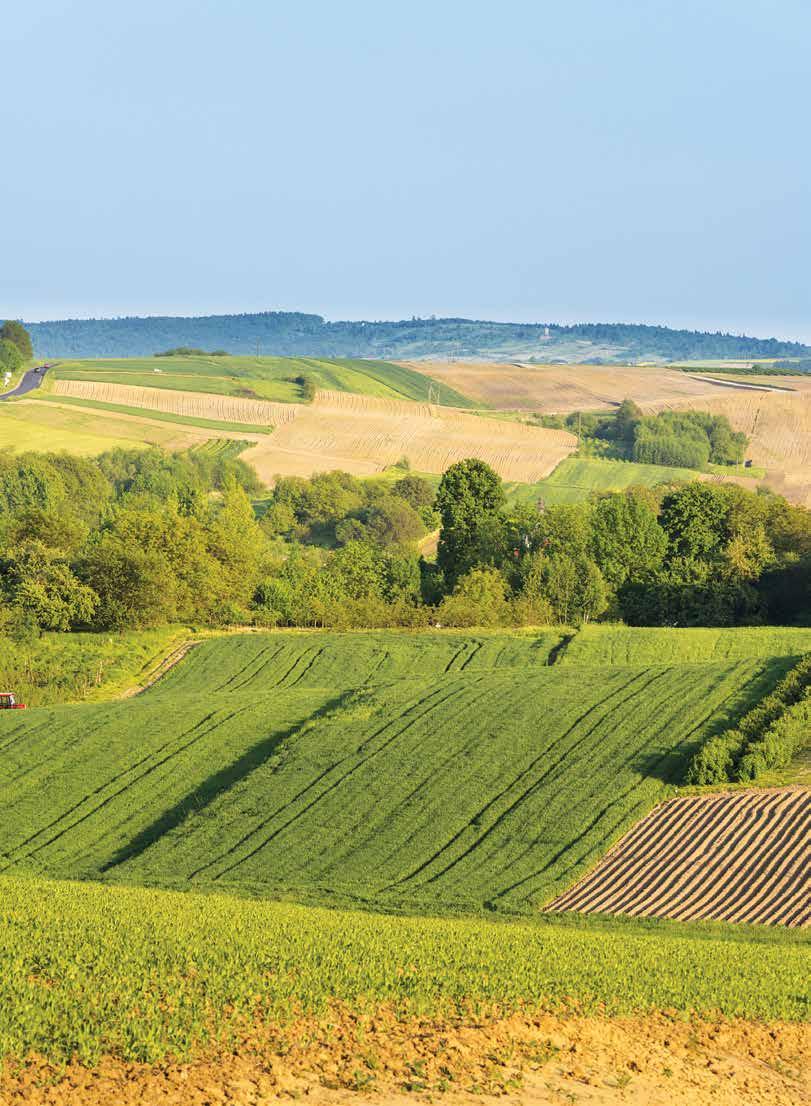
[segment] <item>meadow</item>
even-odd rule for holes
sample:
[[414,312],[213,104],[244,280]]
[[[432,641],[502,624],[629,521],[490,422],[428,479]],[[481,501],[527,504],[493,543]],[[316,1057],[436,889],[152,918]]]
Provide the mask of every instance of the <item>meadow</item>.
[[565,458],[547,478],[531,484],[511,483],[505,489],[511,502],[535,504],[541,499],[548,505],[582,502],[595,493],[622,491],[633,486],[653,487],[661,484],[691,481],[698,477],[696,470],[628,461],[575,456]]
[[770,655],[757,634],[729,656],[720,643],[692,648],[687,630],[680,653],[702,656],[701,664],[662,658],[621,665],[575,663],[574,643],[560,630],[536,634],[277,633],[232,636],[205,641],[148,692],[126,702],[51,707],[0,718],[0,847],[2,871],[189,888],[211,888],[318,903],[364,904],[397,911],[530,912],[567,886],[682,778],[686,759],[702,740],[732,724],[789,670],[799,639],[774,637]]

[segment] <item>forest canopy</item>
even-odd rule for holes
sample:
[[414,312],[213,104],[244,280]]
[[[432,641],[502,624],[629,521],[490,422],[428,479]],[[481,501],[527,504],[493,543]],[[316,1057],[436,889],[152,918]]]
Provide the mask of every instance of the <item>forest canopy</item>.
[[[697,482],[599,495],[584,503],[558,506],[509,504],[499,477],[485,463],[471,458],[450,467],[437,485],[404,469],[395,475],[361,480],[341,471],[281,480],[263,500],[253,471],[238,459],[195,450],[174,454],[153,450],[116,450],[91,461],[62,454],[0,453],[0,631],[22,637],[48,630],[147,628],[171,623],[276,626],[486,626],[576,624],[602,618],[644,625],[728,625],[811,621],[811,513],[773,494]],[[424,537],[439,530],[436,562],[420,554]]]

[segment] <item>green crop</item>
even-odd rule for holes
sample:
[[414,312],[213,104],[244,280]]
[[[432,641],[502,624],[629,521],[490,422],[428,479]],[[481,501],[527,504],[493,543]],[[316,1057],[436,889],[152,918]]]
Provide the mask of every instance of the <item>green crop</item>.
[[549,663],[563,634],[552,631],[538,635],[402,633],[244,635],[206,641],[156,687],[136,699],[103,705],[48,708],[0,717],[0,867],[4,871],[169,886],[211,888],[319,902],[360,903],[401,911],[531,911],[570,884],[682,777],[687,756],[709,735],[738,718],[784,674],[791,659],[752,659],[700,665],[593,667]]
[[0,1055],[21,1058],[35,1053],[57,1062],[74,1057],[92,1065],[103,1053],[155,1063],[169,1055],[182,1059],[207,1046],[234,1047],[265,1025],[282,1027],[301,1013],[324,1014],[336,1001],[370,1013],[383,1002],[401,1013],[484,1015],[493,1008],[626,1014],[654,1009],[798,1021],[808,1015],[808,948],[792,933],[758,935],[742,927],[611,924],[500,923],[474,919],[402,918],[248,901],[217,895],[186,895],[140,889],[2,878],[0,888]]

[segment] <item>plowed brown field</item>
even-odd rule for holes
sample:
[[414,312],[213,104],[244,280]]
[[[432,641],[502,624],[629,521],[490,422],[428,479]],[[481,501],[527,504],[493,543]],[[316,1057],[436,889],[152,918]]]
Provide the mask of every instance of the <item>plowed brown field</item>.
[[811,920],[811,899],[809,895],[809,834],[811,830],[811,792],[803,787],[737,791],[672,799],[658,806],[626,834],[591,873],[551,903],[547,910],[660,917],[685,920],[712,919],[733,922],[806,926]]
[[677,370],[658,366],[643,366],[501,364],[468,362],[401,362],[410,368],[423,372],[474,399],[498,409],[521,410],[563,414],[578,410],[608,410],[629,396],[641,405],[650,404],[662,405],[679,400],[719,395],[727,391],[726,387]]
[[258,441],[242,455],[268,483],[277,475],[305,475],[336,468],[363,475],[378,472],[406,456],[415,470],[441,474],[451,463],[472,456],[486,461],[505,479],[532,483],[543,478],[576,448],[576,439],[566,431],[543,429],[509,421],[499,421],[451,408],[329,391],[318,392],[311,405],[276,403],[191,392],[82,381],[56,381],[56,397],[63,395],[188,416],[254,425],[273,425],[276,432]]

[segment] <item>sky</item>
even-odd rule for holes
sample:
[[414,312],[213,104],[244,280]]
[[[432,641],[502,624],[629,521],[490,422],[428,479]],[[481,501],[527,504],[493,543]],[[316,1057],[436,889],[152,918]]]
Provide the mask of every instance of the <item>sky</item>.
[[804,0],[417,0],[383,3],[378,0],[31,0],[5,9],[0,24],[0,125],[5,153],[0,181],[0,317],[35,319],[298,309],[340,319],[441,315],[537,322],[613,321],[653,323],[811,341],[811,145],[808,141],[811,6]]

